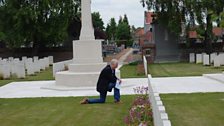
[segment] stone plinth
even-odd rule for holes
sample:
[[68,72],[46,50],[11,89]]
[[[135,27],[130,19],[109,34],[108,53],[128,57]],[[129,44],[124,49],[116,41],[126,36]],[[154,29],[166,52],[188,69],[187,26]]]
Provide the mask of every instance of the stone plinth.
[[[56,79],[56,86],[60,86],[77,87],[85,87],[96,86],[100,72],[107,64],[108,63],[103,63],[102,53],[102,49],[101,40],[79,40],[73,42],[73,49],[74,55],[73,53],[74,60],[73,58],[73,63],[69,64],[68,69],[68,71],[64,71],[56,73],[55,77]],[[119,75],[119,71],[118,70],[117,75]]]

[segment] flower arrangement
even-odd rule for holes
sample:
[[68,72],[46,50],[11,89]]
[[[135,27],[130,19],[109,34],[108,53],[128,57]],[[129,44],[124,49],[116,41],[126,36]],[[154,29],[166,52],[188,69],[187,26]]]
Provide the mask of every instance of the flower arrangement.
[[125,117],[124,121],[127,126],[153,126],[153,122],[152,111],[151,104],[149,100],[149,98],[148,91],[149,91],[148,87],[144,87],[138,87],[134,88],[134,91],[137,96],[133,102],[131,107],[129,111],[129,114]]

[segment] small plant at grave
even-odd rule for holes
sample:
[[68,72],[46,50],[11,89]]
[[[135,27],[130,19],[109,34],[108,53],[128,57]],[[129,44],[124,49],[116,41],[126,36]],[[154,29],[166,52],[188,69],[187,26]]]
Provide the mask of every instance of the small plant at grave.
[[65,65],[64,67],[65,69],[63,70],[68,71],[69,70],[68,65]]
[[125,118],[124,121],[127,126],[153,126],[153,122],[152,111],[151,104],[149,100],[148,91],[148,87],[136,87],[135,89],[134,87],[134,92],[135,92],[137,96],[135,100],[133,102],[128,114]]

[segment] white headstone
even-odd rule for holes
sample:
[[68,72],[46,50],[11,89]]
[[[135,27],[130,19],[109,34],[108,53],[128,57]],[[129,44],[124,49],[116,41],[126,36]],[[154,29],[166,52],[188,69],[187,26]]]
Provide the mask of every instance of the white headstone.
[[209,55],[205,55],[207,54],[203,55],[203,65],[210,65],[209,60]]
[[41,70],[45,70],[45,63],[44,59],[40,59],[39,62]]
[[0,57],[0,62],[2,59],[2,57]]
[[216,56],[214,59],[214,67],[220,67],[221,66],[219,56]]
[[190,53],[189,56],[189,62],[191,63],[195,63],[195,54],[194,53]]
[[220,53],[219,56],[220,60],[220,64],[223,65],[224,65],[224,53]]
[[28,58],[25,62],[25,68],[27,69],[29,63],[33,63],[33,59],[32,58]]
[[35,74],[34,67],[34,63],[32,62],[28,62],[27,65],[27,75],[34,75]]
[[213,53],[211,54],[210,55],[210,63],[214,63],[214,59],[217,55],[217,53]]
[[8,59],[10,62],[13,61],[14,58],[12,57],[8,57]]
[[49,59],[50,58],[46,57],[44,58],[45,62],[45,68],[48,68],[50,66]]
[[205,54],[206,56],[207,54],[203,52],[202,55],[202,62]]
[[22,57],[22,62],[25,63],[27,59],[27,57],[25,56]]
[[15,71],[17,78],[25,78],[26,76],[25,71],[25,67],[23,62],[17,62],[19,63],[14,63],[16,72]]
[[0,67],[0,74],[2,74],[3,78],[6,79],[10,78],[10,64],[6,63],[2,63],[1,66],[3,67]]
[[52,65],[53,65],[54,61],[53,56],[49,56],[48,59],[49,57],[49,64]]
[[36,61],[34,61],[34,71],[39,73],[41,69],[40,65],[40,61],[38,60]]
[[196,54],[196,62],[197,64],[202,63],[202,54]]
[[16,63],[20,62],[19,58],[16,58],[12,61],[15,63]]
[[33,59],[33,61],[38,61],[39,57],[38,56],[34,56]]
[[16,61],[12,60],[14,61],[9,61],[8,63],[10,66],[10,71],[11,75],[15,75],[16,73],[16,71],[14,63],[16,63]]

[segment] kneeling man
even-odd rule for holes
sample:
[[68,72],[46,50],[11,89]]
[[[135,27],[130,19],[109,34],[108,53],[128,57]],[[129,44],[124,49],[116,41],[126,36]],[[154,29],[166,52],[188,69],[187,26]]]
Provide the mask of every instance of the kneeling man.
[[100,98],[98,99],[89,99],[85,98],[81,103],[82,104],[88,104],[101,103],[105,103],[108,90],[110,93],[114,88],[114,97],[115,103],[119,103],[120,101],[120,91],[117,87],[116,89],[117,80],[121,85],[121,80],[115,76],[115,71],[118,66],[118,60],[114,59],[110,62],[110,64],[105,67],[101,72],[97,83],[97,90],[100,94]]

